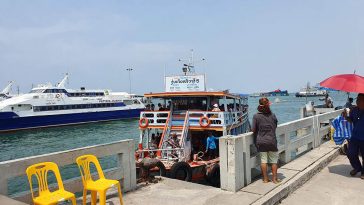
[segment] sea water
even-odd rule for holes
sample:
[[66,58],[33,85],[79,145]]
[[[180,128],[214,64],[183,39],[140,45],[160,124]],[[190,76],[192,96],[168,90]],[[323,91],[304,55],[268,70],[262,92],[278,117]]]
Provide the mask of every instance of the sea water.
[[[9,133],[0,133],[0,161],[4,161],[36,155],[77,148],[87,146],[101,144],[126,139],[133,139],[138,142],[140,132],[138,128],[138,119],[122,120],[106,122],[93,123],[60,127],[18,131]],[[300,108],[306,105],[306,98],[297,98],[292,94],[289,96],[268,97],[272,103],[271,108],[278,118],[279,124],[295,120],[300,118]],[[346,93],[338,92],[333,92],[329,95],[334,99],[334,106],[342,106],[345,104],[347,97]],[[257,111],[257,107],[259,98],[250,97],[249,100],[249,114],[250,120]],[[314,98],[307,98],[308,101],[313,101],[315,105],[321,104],[324,102],[319,100],[319,96]],[[279,98],[280,103],[275,103],[275,98]]]

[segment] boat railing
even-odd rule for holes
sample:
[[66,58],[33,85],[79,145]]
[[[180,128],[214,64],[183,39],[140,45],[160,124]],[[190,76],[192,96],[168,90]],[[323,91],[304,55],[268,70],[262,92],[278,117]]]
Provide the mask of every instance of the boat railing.
[[164,126],[166,123],[170,112],[168,111],[145,111],[140,113],[140,118],[144,118],[148,119],[149,125],[156,126]]
[[240,119],[243,114],[244,116],[244,112],[240,111],[226,112],[203,111],[189,111],[189,122],[190,126],[200,126],[199,121],[201,117],[207,117],[210,119],[211,123],[210,127],[219,127],[229,125],[231,125],[235,123]]
[[[172,119],[171,121],[172,116],[170,112],[168,112],[167,120],[164,126],[164,130],[163,131],[162,136],[159,147],[163,148],[162,149],[167,147],[168,145],[168,137],[169,137],[172,124]],[[160,150],[161,151],[157,151],[157,155],[160,156],[164,157],[168,157],[168,153],[166,151]]]
[[[182,155],[183,158],[184,154],[184,148],[162,148],[158,149],[149,149],[137,150],[141,155],[142,156],[144,156],[146,152],[150,156],[157,155],[157,158],[161,160],[162,161],[167,161],[178,160],[180,161]],[[161,156],[158,156],[158,152],[165,153]],[[142,158],[144,157],[140,157]]]
[[189,118],[189,122],[190,126],[200,126],[199,122],[201,117],[205,117],[209,118],[211,122],[210,126],[213,127],[220,127],[224,125],[225,125],[224,116],[224,112],[206,111],[190,111],[188,112]]
[[184,125],[182,131],[181,138],[181,142],[180,144],[183,149],[184,147],[183,151],[184,153],[183,158],[180,159],[187,162],[190,158],[191,150],[192,149],[191,146],[190,139],[188,138],[189,128],[189,113],[187,110],[184,122]]
[[242,122],[243,123],[247,121],[248,119],[248,112],[238,112],[236,115],[234,123],[232,124],[231,125],[227,132],[229,136],[230,133],[231,135],[231,131],[234,125],[238,124]]
[[239,111],[234,111],[230,112],[223,112],[224,116],[224,124],[226,125],[230,125],[234,124],[239,121],[239,120],[243,114],[243,112]]

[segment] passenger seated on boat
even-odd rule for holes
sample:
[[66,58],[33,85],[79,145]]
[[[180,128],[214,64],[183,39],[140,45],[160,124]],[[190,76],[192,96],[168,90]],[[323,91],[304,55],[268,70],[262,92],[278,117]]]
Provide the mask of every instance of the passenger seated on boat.
[[203,141],[203,138],[199,137],[193,137],[191,138],[192,144],[191,142],[192,146],[192,150],[193,154],[198,154],[200,152],[204,152],[205,149]]
[[[218,105],[219,104],[214,104],[213,107],[214,108],[210,111],[215,112],[220,112],[221,111]],[[218,114],[214,114],[209,118],[218,118]]]
[[233,104],[229,104],[228,106],[228,110],[229,112],[233,112],[234,107]]
[[151,111],[155,111],[155,105],[153,104],[151,104]]
[[333,108],[334,107],[332,98],[327,94],[325,96],[325,107],[328,108]]
[[157,133],[156,137],[157,145],[159,146],[162,136],[162,133]]
[[157,137],[154,133],[153,133],[151,137],[151,148],[153,149],[157,149],[159,144]]
[[176,133],[173,133],[171,137],[168,142],[173,148],[180,148],[179,140]]
[[212,111],[215,112],[220,112],[221,111],[218,104],[214,104],[213,107]]
[[167,110],[165,109],[165,105],[161,106],[163,105],[160,103],[158,103],[158,111],[163,111]]
[[209,160],[216,158],[218,154],[217,153],[217,147],[216,142],[217,138],[214,136],[213,136],[212,132],[208,132],[208,136],[206,142],[206,149],[205,153],[206,153],[208,157],[208,161]]
[[147,104],[145,109],[146,111],[150,111],[150,104]]

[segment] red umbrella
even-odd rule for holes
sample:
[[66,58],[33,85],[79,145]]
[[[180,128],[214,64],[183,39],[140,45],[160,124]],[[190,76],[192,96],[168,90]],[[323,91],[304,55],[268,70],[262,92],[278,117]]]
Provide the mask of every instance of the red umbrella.
[[343,74],[341,75],[336,75],[329,78],[325,80],[320,83],[320,86],[337,90],[348,92],[364,93],[364,77],[354,74]]

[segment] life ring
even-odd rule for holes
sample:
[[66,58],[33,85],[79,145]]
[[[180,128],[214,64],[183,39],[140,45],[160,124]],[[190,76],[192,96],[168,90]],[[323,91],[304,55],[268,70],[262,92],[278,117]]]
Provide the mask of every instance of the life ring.
[[[210,126],[211,122],[209,118],[205,116],[204,116],[200,118],[199,123],[201,127],[205,128]],[[206,123],[204,123],[204,120],[208,122]]]
[[62,96],[59,94],[60,93],[56,94],[56,96],[54,97],[59,98]]
[[147,118],[144,117],[140,119],[139,122],[139,127],[143,129],[147,128],[149,124],[149,122]]

